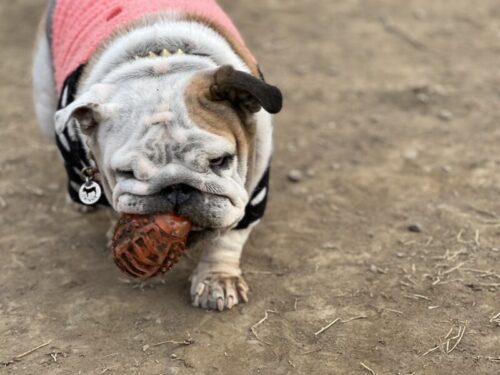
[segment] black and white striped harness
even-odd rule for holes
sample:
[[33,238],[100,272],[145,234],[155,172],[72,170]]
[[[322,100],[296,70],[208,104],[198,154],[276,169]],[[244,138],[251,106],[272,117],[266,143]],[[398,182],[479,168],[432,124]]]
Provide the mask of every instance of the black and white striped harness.
[[[79,196],[79,189],[85,182],[85,176],[83,172],[85,169],[97,167],[92,159],[89,155],[88,151],[81,138],[79,133],[70,127],[65,127],[63,131],[56,134],[56,144],[64,160],[64,164],[68,179],[67,188],[72,201],[82,205]],[[255,222],[262,218],[266,209],[270,171],[269,166],[253,193],[249,202],[245,208],[245,215],[234,229],[245,229]],[[82,65],[66,78],[61,93],[58,104],[58,109],[62,109],[74,101],[80,77],[86,65]],[[111,206],[103,193],[95,206]]]

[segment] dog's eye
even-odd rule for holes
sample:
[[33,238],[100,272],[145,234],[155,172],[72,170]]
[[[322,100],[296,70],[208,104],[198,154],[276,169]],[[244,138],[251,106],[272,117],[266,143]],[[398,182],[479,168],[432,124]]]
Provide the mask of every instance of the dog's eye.
[[225,155],[220,157],[216,158],[210,160],[210,167],[219,169],[228,167],[234,158],[234,156],[232,155]]

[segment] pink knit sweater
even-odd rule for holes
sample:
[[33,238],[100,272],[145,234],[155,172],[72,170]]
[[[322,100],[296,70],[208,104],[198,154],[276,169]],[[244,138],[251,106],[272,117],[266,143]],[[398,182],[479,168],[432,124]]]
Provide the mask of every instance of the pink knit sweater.
[[79,65],[87,62],[100,44],[119,27],[132,22],[148,14],[163,12],[178,12],[188,15],[200,16],[214,23],[235,37],[238,42],[244,47],[244,43],[237,29],[215,0],[57,0],[53,16],[52,35],[52,47],[57,87],[59,94],[67,76],[77,69]]

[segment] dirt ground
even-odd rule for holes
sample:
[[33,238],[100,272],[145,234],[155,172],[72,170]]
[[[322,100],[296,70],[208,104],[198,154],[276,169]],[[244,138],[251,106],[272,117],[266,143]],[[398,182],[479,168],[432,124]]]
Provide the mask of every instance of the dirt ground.
[[[222,1],[259,59],[268,80],[284,89],[285,111],[277,117],[271,198],[267,215],[250,240],[243,255],[243,269],[251,288],[250,303],[221,314],[190,307],[188,277],[198,253],[183,259],[162,283],[142,287],[124,282],[105,249],[108,215],[104,211],[88,215],[77,214],[65,205],[63,168],[55,148],[41,139],[31,107],[30,72],[31,45],[44,0],[10,0],[0,4],[0,123],[0,374],[494,374],[500,374],[500,105],[500,3],[496,0],[364,0],[294,0]],[[304,173],[300,182],[291,182],[286,176],[294,168]],[[14,361],[15,357],[41,345],[46,345]],[[319,330],[337,320],[328,330]]]

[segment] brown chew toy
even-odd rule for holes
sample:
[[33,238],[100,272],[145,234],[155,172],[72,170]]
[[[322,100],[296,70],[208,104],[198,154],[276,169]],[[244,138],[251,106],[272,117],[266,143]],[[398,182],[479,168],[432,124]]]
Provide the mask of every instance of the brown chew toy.
[[174,214],[143,215],[136,215],[126,214],[121,217],[116,225],[112,243],[113,255],[116,265],[124,272],[134,277],[146,279],[167,271],[177,262],[184,251],[191,226],[190,221]]

